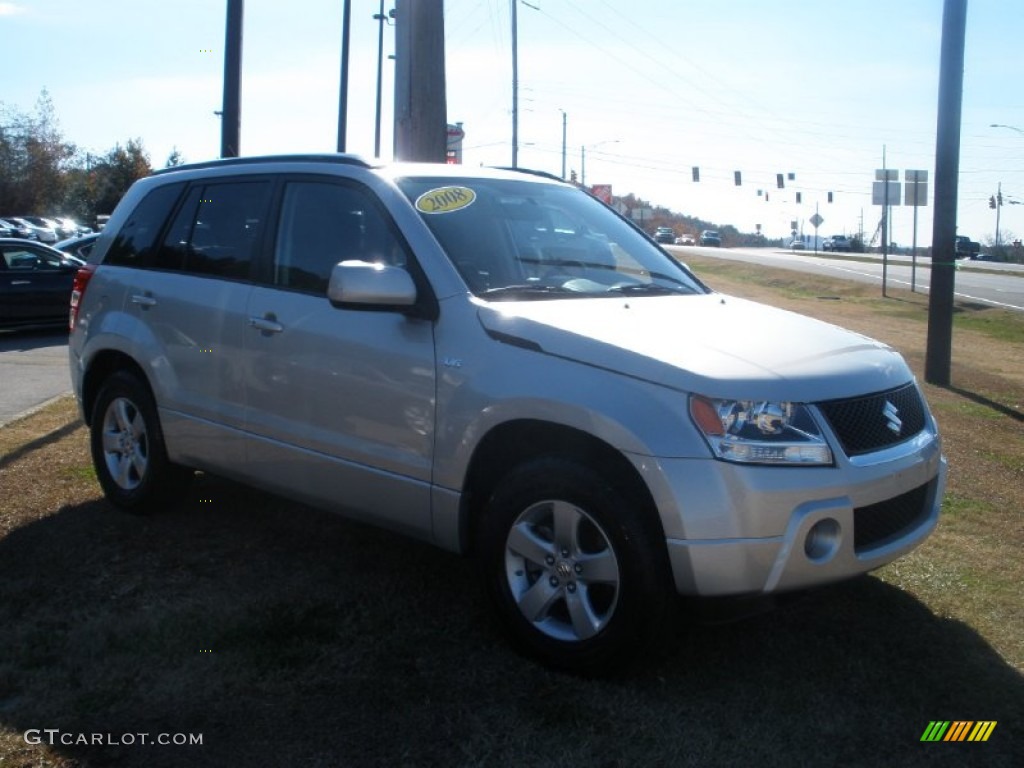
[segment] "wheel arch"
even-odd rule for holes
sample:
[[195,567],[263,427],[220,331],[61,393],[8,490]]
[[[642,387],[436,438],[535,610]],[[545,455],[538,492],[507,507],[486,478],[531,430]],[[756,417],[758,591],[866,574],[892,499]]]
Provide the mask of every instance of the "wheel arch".
[[142,367],[132,358],[123,352],[116,350],[106,350],[96,355],[90,362],[83,379],[82,388],[82,407],[84,422],[90,427],[96,401],[104,382],[113,374],[119,371],[127,371],[135,375],[143,386],[149,389],[151,396],[154,391]]
[[532,459],[551,457],[573,460],[598,471],[620,487],[631,498],[637,499],[644,513],[648,514],[660,537],[664,539],[664,532],[651,492],[635,467],[623,453],[608,443],[588,433],[570,426],[531,419],[524,419],[502,423],[492,428],[479,442],[468,465],[460,503],[460,539],[462,552],[472,555],[477,527],[496,484],[510,469]]

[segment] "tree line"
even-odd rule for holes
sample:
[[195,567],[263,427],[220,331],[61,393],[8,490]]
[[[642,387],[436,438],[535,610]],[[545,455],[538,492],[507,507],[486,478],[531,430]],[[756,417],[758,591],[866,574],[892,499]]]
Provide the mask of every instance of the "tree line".
[[[141,138],[128,139],[123,145],[118,143],[103,154],[94,154],[78,147],[63,136],[50,95],[44,88],[32,113],[22,112],[0,102],[0,216],[28,215],[70,217],[88,225],[95,225],[97,215],[109,214],[134,181],[150,174],[153,170]],[[177,165],[184,162],[176,149],[168,158],[166,165]]]

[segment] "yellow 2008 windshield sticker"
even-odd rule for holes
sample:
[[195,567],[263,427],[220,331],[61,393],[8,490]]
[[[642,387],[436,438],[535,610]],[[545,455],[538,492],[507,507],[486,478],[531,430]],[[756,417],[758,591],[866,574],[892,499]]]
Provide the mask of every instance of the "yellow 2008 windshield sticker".
[[416,209],[423,213],[430,214],[437,214],[450,213],[464,208],[472,204],[476,198],[475,192],[467,187],[457,186],[447,186],[428,191],[419,196],[415,203]]

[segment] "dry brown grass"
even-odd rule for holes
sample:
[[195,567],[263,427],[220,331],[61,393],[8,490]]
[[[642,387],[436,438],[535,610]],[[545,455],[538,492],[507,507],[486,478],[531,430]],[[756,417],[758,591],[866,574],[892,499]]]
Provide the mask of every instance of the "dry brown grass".
[[[625,680],[584,681],[551,673],[511,653],[488,620],[470,563],[432,548],[209,477],[200,478],[186,505],[153,519],[125,517],[103,502],[89,463],[86,434],[69,399],[0,431],[0,718],[0,766],[446,766],[597,764],[601,766],[795,765],[1016,766],[1024,748],[1024,663],[1021,564],[1024,448],[1020,349],[973,329],[955,334],[954,389],[925,387],[945,435],[951,471],[944,517],[936,534],[914,554],[870,577],[817,591],[780,610],[728,625],[680,625],[672,658],[643,665]],[[925,331],[920,297],[897,297],[884,302],[851,283],[821,283],[775,271],[725,272],[711,263],[702,274],[719,289],[814,314],[891,342],[920,370]],[[21,735],[34,727],[77,733],[203,733],[202,747],[28,746]],[[1000,722],[986,744],[920,744],[922,730],[934,719],[993,719]]]

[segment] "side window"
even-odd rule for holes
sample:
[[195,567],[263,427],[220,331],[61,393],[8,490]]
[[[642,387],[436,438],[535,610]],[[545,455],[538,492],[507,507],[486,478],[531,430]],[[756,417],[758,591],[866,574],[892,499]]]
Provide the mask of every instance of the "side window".
[[118,232],[104,259],[104,263],[121,266],[149,266],[160,230],[175,204],[185,184],[180,183],[158,187],[143,198]]
[[250,269],[264,225],[271,188],[270,181],[248,181],[193,186],[170,227],[154,263],[157,268],[183,271],[216,277],[246,279],[250,274]]
[[20,247],[14,246],[2,248],[2,259],[0,259],[0,269],[7,269],[18,272],[25,272],[51,270],[62,267],[61,258],[53,254]]
[[286,185],[282,204],[274,264],[274,283],[279,286],[326,295],[331,270],[339,261],[358,260],[404,266],[407,262],[407,251],[386,216],[375,203],[370,192],[357,188],[333,183],[310,181],[293,181]]

